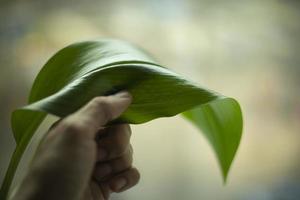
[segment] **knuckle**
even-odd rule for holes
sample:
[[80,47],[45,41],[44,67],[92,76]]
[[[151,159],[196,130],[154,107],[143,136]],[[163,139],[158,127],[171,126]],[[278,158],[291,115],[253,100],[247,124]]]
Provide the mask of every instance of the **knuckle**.
[[134,179],[134,185],[138,183],[140,179],[141,176],[139,172],[136,168],[132,168],[133,172],[132,174],[134,175],[132,175]]
[[113,156],[117,157],[120,156],[124,155],[126,152],[127,145],[125,144],[123,143],[125,142],[118,142],[114,148],[114,152],[112,152]]
[[65,133],[66,134],[70,135],[70,136],[78,138],[78,137],[81,138],[84,134],[82,133],[85,133],[87,129],[87,127],[85,127],[82,123],[78,122],[74,122],[70,120],[66,120],[60,125],[62,126]]
[[71,124],[67,124],[65,128],[66,130],[66,131],[76,134],[76,133],[80,133],[84,132],[85,127],[78,123],[69,123]]
[[117,129],[116,132],[119,133],[115,136],[119,137],[120,141],[121,140],[123,141],[121,142],[128,143],[131,135],[131,131],[129,125],[127,124],[119,124],[121,125],[117,125],[116,128]]
[[133,148],[131,144],[129,146],[129,153],[132,157],[134,150],[133,152]]
[[130,155],[123,156],[121,159],[122,164],[125,168],[129,168],[132,164],[133,160],[132,155],[128,154]]
[[127,169],[130,169],[132,165],[132,157],[130,156],[124,156],[120,158],[111,163],[111,166],[114,172],[117,173],[123,171]]
[[126,133],[127,133],[130,138],[132,134],[131,128],[128,124],[124,125],[126,126]]

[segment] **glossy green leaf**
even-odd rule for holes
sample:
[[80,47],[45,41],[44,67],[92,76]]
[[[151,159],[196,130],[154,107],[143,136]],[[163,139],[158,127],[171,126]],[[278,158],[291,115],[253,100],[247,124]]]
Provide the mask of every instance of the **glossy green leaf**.
[[12,158],[4,181],[2,185],[0,197],[6,196],[20,159],[31,138],[40,124],[48,113],[61,117],[64,117],[74,112],[96,96],[109,95],[121,90],[127,90],[133,95],[133,101],[125,113],[111,123],[120,123],[125,122],[133,124],[140,124],[161,117],[169,117],[180,113],[199,128],[201,129],[211,144],[217,156],[223,175],[225,180],[240,141],[242,130],[242,116],[240,107],[236,100],[228,98],[200,86],[158,64],[139,48],[123,41],[115,40],[100,40],[73,44],[61,50],[48,61],[37,76],[30,93],[28,105],[13,112],[12,117],[12,127],[17,146]]

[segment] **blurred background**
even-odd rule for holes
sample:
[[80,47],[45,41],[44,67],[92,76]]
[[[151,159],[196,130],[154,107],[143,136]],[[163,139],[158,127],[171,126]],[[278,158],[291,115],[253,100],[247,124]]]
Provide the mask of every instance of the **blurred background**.
[[245,128],[240,147],[230,172],[227,184],[223,185],[220,171],[214,154],[207,141],[199,131],[180,116],[158,119],[145,124],[132,126],[133,134],[132,142],[135,150],[135,164],[140,170],[142,177],[139,185],[125,193],[114,195],[112,199],[117,200],[123,199],[170,200],[184,199],[191,200],[207,199],[211,200],[293,200],[300,199],[300,82],[300,2],[296,0],[229,0],[225,1],[209,0],[141,0],[81,1],[77,0],[69,1],[53,0],[43,1],[1,0],[0,5],[0,183],[2,182],[9,160],[15,145],[10,126],[10,113],[16,108],[25,104],[34,78],[43,65],[56,51],[73,42],[109,37],[124,39],[139,45],[148,51],[161,63],[174,71],[210,88],[237,99],[243,108]]

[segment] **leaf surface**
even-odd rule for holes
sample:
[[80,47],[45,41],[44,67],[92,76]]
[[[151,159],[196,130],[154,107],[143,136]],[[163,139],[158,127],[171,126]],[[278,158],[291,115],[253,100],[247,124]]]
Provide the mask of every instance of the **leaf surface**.
[[62,117],[66,116],[74,112],[84,105],[94,97],[112,94],[121,90],[128,90],[133,95],[133,102],[122,115],[111,123],[123,123],[140,124],[157,118],[173,116],[180,113],[202,131],[207,138],[216,154],[225,180],[240,141],[242,130],[242,116],[240,107],[236,100],[223,96],[196,84],[158,64],[142,50],[122,40],[105,40],[82,42],[71,45],[61,50],[52,57],[40,71],[32,87],[27,106],[15,110],[12,115],[12,127],[17,146],[12,158],[1,189],[0,197],[6,197],[9,188],[20,159],[31,138],[47,113]]

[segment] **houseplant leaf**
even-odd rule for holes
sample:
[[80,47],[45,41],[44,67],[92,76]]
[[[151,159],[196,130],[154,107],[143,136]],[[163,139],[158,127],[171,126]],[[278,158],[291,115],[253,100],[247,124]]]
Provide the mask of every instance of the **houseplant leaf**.
[[108,95],[121,90],[128,90],[133,95],[133,102],[122,116],[110,123],[123,123],[140,124],[161,117],[169,117],[181,113],[187,119],[200,128],[208,139],[216,154],[225,180],[239,143],[242,131],[242,116],[240,107],[236,100],[228,98],[200,86],[158,64],[139,48],[123,41],[109,39],[105,40],[82,42],[71,45],[59,51],[48,61],[39,73],[33,85],[29,96],[28,105],[13,112],[11,122],[14,135],[17,145],[13,155],[1,189],[0,197],[6,197],[20,159],[30,140],[38,127],[48,113],[61,117],[64,117],[74,112],[96,96]]

